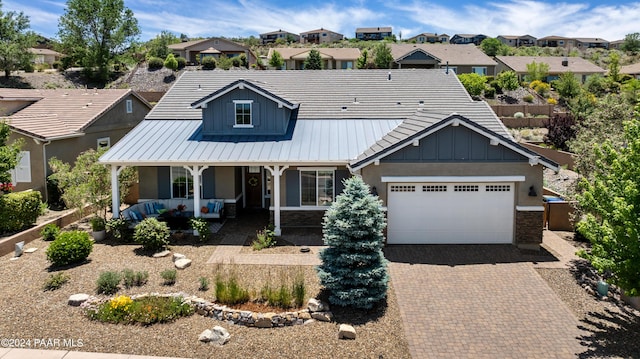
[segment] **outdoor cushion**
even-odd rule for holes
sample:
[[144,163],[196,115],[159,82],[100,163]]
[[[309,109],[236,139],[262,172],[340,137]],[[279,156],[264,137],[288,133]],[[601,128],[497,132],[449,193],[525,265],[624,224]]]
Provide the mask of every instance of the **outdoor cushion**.
[[159,213],[157,214],[161,214],[164,212],[161,210],[165,209],[165,207],[163,203],[154,202],[153,207],[154,205],[154,212]]
[[224,205],[222,201],[216,201],[215,204],[215,208],[214,213],[219,213],[221,209],[222,209]]
[[208,212],[213,213],[215,213],[215,204],[214,202],[210,202],[207,204]]
[[155,203],[153,202],[145,202],[144,205],[145,210],[146,214],[152,214],[156,212],[154,206],[155,208]]
[[208,213],[209,211],[207,206],[203,206],[201,209],[201,213]]

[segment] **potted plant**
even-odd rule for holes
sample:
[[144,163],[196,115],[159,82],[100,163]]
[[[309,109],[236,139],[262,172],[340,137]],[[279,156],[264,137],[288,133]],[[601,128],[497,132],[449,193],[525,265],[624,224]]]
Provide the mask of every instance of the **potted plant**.
[[104,218],[97,216],[95,216],[90,219],[90,223],[92,230],[92,236],[96,241],[103,240],[106,236],[106,222]]

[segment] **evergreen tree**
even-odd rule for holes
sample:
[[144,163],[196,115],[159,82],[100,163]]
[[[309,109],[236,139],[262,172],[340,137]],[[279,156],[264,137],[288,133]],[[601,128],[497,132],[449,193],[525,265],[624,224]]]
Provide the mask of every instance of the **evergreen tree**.
[[323,67],[322,59],[320,54],[318,50],[314,49],[312,49],[304,63],[304,69],[307,70],[321,70]]
[[369,64],[368,54],[368,50],[366,49],[364,49],[361,54],[361,56],[357,59],[356,64],[356,68],[359,69],[364,69],[368,68]]
[[322,264],[316,268],[321,283],[329,292],[329,301],[333,304],[341,306],[348,306],[360,309],[370,309],[386,297],[388,283],[387,262],[383,255],[382,248],[384,236],[383,231],[386,224],[380,201],[377,197],[370,194],[369,188],[360,177],[352,177],[344,182],[345,188],[343,193],[337,197],[335,201],[325,215],[323,224],[324,242],[329,247],[320,253]]
[[166,58],[164,62],[164,67],[165,67],[173,71],[176,71],[178,67],[178,62],[175,57],[173,53],[170,53]]
[[281,69],[284,63],[284,61],[280,53],[279,52],[274,50],[270,59],[269,60],[269,65],[276,68],[277,69]]

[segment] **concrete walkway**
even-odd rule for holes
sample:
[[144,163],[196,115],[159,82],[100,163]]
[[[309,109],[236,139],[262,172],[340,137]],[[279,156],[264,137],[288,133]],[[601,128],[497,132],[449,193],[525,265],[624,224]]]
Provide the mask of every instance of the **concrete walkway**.
[[36,349],[0,348],[0,359],[23,359],[27,358],[32,359],[155,359],[189,359],[187,358],[165,357],[144,356],[123,354],[98,353],[73,351]]

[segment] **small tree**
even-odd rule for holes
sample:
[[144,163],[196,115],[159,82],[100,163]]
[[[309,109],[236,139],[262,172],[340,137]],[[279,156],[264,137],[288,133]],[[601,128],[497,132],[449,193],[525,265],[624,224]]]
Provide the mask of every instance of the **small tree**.
[[570,114],[567,115],[563,114],[554,114],[549,120],[545,122],[545,126],[549,132],[543,138],[544,143],[550,145],[559,150],[568,151],[568,147],[567,142],[575,138],[576,134],[574,117]]
[[0,121],[0,184],[12,182],[11,173],[10,171],[18,165],[20,150],[23,141],[15,141],[11,144],[8,144],[7,142],[11,133],[11,127],[3,121]]
[[175,43],[180,43],[180,39],[172,33],[166,30],[164,30],[153,39],[147,42],[147,49],[148,47],[147,57],[153,57],[166,58],[170,53],[168,46]]
[[501,48],[501,47],[505,46],[499,39],[495,38],[486,38],[481,42],[480,46],[481,50],[488,56],[493,57],[497,55]]
[[34,56],[28,49],[35,44],[35,35],[32,31],[27,31],[30,25],[29,18],[22,13],[10,12],[3,13],[1,9],[2,5],[0,0],[0,69],[5,72],[5,77],[9,77],[11,71],[17,70],[29,65]]
[[621,48],[624,51],[631,52],[635,52],[633,53],[640,51],[640,33],[636,32],[637,33],[631,33],[626,35],[624,41],[624,42]]
[[372,308],[376,304],[385,299],[388,285],[387,262],[382,253],[383,238],[383,230],[386,224],[380,201],[377,197],[370,194],[369,188],[360,177],[352,177],[344,182],[345,188],[341,195],[337,196],[336,200],[325,214],[323,225],[324,241],[328,248],[320,253],[322,264],[316,268],[321,283],[329,292],[329,301],[335,305],[366,309]]
[[460,81],[471,96],[480,96],[484,90],[486,81],[486,77],[475,73],[468,73],[464,74],[457,75]]
[[608,74],[607,74],[610,80],[614,82],[619,82],[620,78],[620,67],[619,63],[620,57],[617,52],[613,51],[611,51],[609,55],[609,59]]
[[356,64],[356,68],[359,69],[365,69],[369,67],[368,49],[364,49],[361,54],[361,56],[357,59]]
[[315,49],[310,50],[310,51],[308,56],[304,62],[304,69],[307,70],[321,70],[323,67],[322,59],[320,53]]
[[279,52],[274,50],[270,59],[269,60],[269,65],[277,69],[281,69],[284,64],[284,60]]
[[375,46],[374,55],[374,59],[373,61],[376,68],[383,69],[390,69],[394,59],[390,48],[386,42],[382,42]]
[[520,87],[517,74],[513,71],[504,71],[497,75],[497,79],[498,85],[502,90],[511,91],[515,90]]
[[553,82],[554,86],[560,97],[566,100],[573,98],[579,95],[582,90],[581,84],[572,72],[565,72],[560,75],[558,79]]
[[164,67],[165,67],[173,71],[176,71],[178,68],[178,62],[175,57],[174,54],[170,53],[166,58],[164,62]]
[[592,247],[590,251],[580,251],[579,255],[589,260],[599,272],[613,274],[609,281],[619,286],[630,296],[640,296],[640,220],[640,148],[640,107],[637,107],[634,119],[625,123],[624,138],[626,146],[617,149],[608,142],[595,148],[597,169],[591,181],[584,179],[580,183],[583,191],[578,197],[580,207],[587,213],[585,219],[578,223],[578,231],[591,241]]
[[537,63],[534,61],[531,63],[526,65],[527,69],[527,75],[525,75],[525,81],[530,82],[537,80],[544,81],[548,75],[549,71],[549,65],[545,63]]

